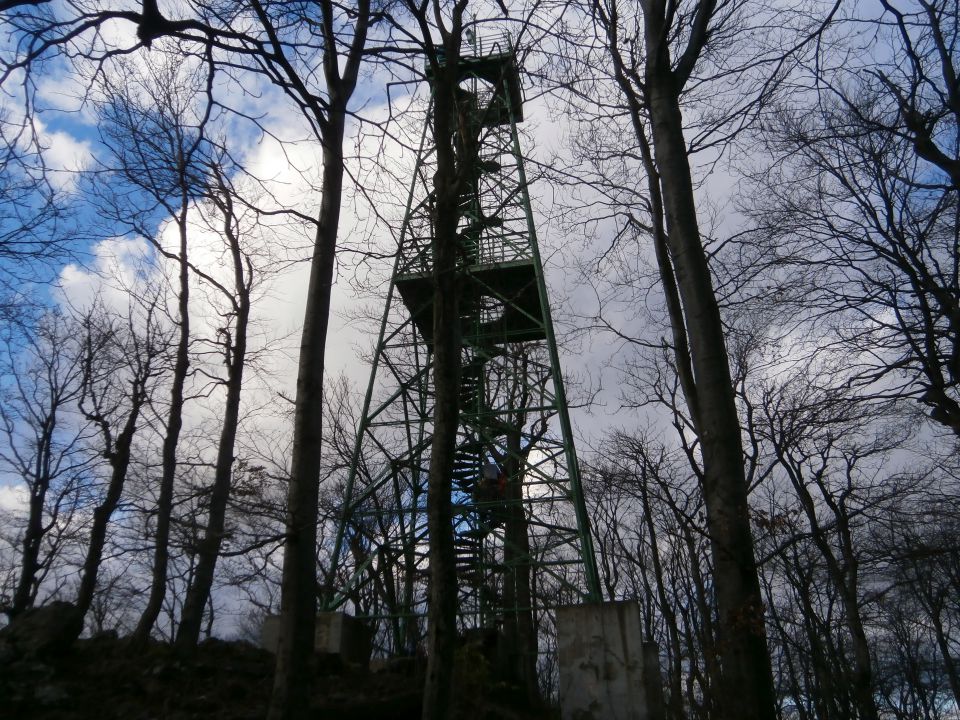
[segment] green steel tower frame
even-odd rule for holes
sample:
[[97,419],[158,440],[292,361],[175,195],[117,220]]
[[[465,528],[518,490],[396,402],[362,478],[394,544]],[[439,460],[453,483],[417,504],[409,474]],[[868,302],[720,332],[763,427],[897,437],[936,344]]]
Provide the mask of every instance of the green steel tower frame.
[[[528,635],[533,613],[559,604],[599,600],[599,584],[517,130],[523,118],[521,87],[515,51],[508,38],[475,43],[460,59],[456,148],[459,162],[468,162],[472,169],[460,202],[458,279],[463,337],[458,441],[453,481],[460,627],[512,629]],[[326,609],[345,607],[374,623],[382,653],[412,652],[423,635],[428,576],[426,501],[433,406],[432,369],[431,194],[435,157],[428,113],[374,358],[349,474],[326,594]]]

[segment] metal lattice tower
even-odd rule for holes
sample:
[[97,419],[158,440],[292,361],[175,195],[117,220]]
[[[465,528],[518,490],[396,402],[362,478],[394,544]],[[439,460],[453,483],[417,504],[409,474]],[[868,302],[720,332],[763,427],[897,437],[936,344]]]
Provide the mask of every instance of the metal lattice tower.
[[[598,597],[598,583],[562,379],[517,132],[522,116],[522,96],[514,49],[506,38],[467,49],[460,61],[456,150],[459,162],[473,167],[460,200],[458,280],[463,338],[458,440],[453,481],[460,627],[522,630],[535,610]],[[337,534],[333,569],[339,572],[339,589],[328,588],[327,609],[348,605],[353,612],[374,622],[381,652],[412,652],[423,635],[428,576],[426,500],[433,406],[432,373],[431,188],[436,158],[428,125],[416,163],[411,191],[345,494],[344,515]]]

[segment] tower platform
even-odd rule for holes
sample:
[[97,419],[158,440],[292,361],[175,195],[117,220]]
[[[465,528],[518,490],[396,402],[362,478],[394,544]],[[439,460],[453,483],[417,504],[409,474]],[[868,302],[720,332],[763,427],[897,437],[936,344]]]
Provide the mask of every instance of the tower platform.
[[[496,344],[542,340],[546,338],[545,322],[537,279],[537,267],[532,259],[473,265],[464,268],[460,276],[461,305],[466,310],[462,332],[465,342],[477,341]],[[394,282],[420,333],[426,342],[432,342],[433,286],[430,272],[396,276]],[[490,301],[484,304],[491,308],[479,324],[479,331],[474,329],[475,320],[470,300],[477,297]]]

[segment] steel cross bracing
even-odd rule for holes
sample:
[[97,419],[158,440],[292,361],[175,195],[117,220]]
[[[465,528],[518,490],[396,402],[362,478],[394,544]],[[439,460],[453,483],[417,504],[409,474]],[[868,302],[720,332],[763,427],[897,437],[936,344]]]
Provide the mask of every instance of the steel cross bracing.
[[[470,168],[465,190],[460,194],[459,281],[463,340],[458,441],[453,479],[460,626],[494,627],[534,610],[598,597],[598,582],[517,130],[523,111],[515,55],[507,39],[461,57],[455,145],[460,166]],[[412,652],[423,636],[428,574],[426,501],[433,404],[431,361],[432,327],[432,185],[435,153],[427,141],[433,130],[427,126],[417,162],[348,481],[326,598],[327,609],[348,605],[351,612],[377,622],[377,645],[387,653]]]

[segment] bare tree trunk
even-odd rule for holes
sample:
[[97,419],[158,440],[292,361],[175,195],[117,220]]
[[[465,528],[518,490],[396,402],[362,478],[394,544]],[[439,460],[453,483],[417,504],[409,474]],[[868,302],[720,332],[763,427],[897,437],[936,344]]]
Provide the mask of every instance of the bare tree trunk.
[[505,495],[506,507],[504,561],[507,571],[504,581],[504,608],[516,608],[514,616],[505,618],[505,638],[511,658],[511,673],[520,683],[524,695],[531,706],[536,706],[540,701],[536,670],[537,650],[537,640],[532,617],[531,565],[528,524],[523,504],[523,475],[521,471],[521,459],[525,460],[533,446],[521,447],[521,425],[524,421],[525,412],[520,412],[516,418],[517,426],[510,429],[507,439],[507,456],[504,469],[508,479]]
[[236,328],[237,337],[233,346],[234,355],[227,383],[227,396],[211,494],[207,527],[198,548],[196,573],[186,595],[176,638],[176,645],[179,650],[189,652],[197,643],[202,626],[203,614],[209,598],[224,531],[226,510],[230,492],[242,386],[243,366],[246,347],[246,329],[249,304],[244,301],[245,308],[242,316],[238,316]]
[[853,655],[853,662],[848,674],[853,697],[856,704],[858,717],[864,720],[875,720],[878,716],[873,684],[873,668],[858,595],[858,560],[854,551],[850,527],[850,518],[845,506],[831,498],[829,490],[818,477],[812,481],[819,487],[825,503],[833,513],[835,529],[840,546],[842,561],[837,555],[819,519],[817,507],[807,486],[810,481],[802,472],[779,440],[774,439],[774,449],[796,492],[808,521],[811,540],[821,554],[829,576],[837,591],[844,610],[844,622],[849,632]]
[[187,592],[176,639],[176,647],[182,652],[190,652],[196,646],[201,631],[204,609],[208,603],[224,533],[226,510],[230,494],[236,437],[238,428],[247,343],[252,278],[242,255],[231,197],[221,178],[220,193],[215,199],[224,214],[224,233],[229,245],[234,271],[234,286],[230,300],[233,304],[235,313],[234,338],[225,340],[225,351],[228,357],[227,391],[223,422],[216,461],[214,482],[211,491],[207,526],[199,547],[196,572]]
[[[92,337],[87,337],[84,361],[84,396],[91,399],[92,407],[80,406],[88,420],[99,426],[104,442],[104,455],[109,461],[111,472],[106,493],[102,501],[94,510],[87,551],[81,573],[81,580],[77,596],[78,624],[76,628],[77,635],[82,631],[83,619],[92,604],[104,551],[108,526],[113,513],[119,505],[130,464],[132,444],[142,409],[147,399],[147,385],[152,373],[151,368],[153,349],[138,344],[132,350],[131,362],[135,363],[132,377],[129,381],[130,390],[126,400],[129,404],[125,411],[126,417],[118,433],[114,436],[111,421],[100,403],[94,396],[97,371],[93,368],[102,362],[103,345],[95,345]],[[116,336],[112,328],[105,332],[101,342],[108,343]],[[94,333],[88,324],[87,333]],[[148,333],[151,319],[147,318]]]
[[355,30],[342,74],[340,70],[333,2],[321,2],[325,48],[323,69],[328,89],[327,103],[318,105],[283,55],[283,48],[273,39],[274,50],[291,82],[288,90],[295,98],[306,93],[323,140],[322,196],[312,259],[299,362],[290,481],[287,494],[287,530],[281,586],[281,608],[277,655],[268,720],[286,720],[309,716],[311,658],[313,654],[318,585],[316,549],[323,410],[323,378],[344,171],[343,142],[348,102],[355,88],[371,17],[369,0],[358,0],[354,16]]
[[422,715],[423,720],[441,720],[450,717],[454,654],[456,641],[456,583],[452,501],[452,476],[458,424],[461,362],[461,328],[457,282],[457,228],[459,217],[459,181],[453,144],[460,43],[458,16],[452,31],[446,38],[444,63],[434,68],[433,126],[437,163],[434,179],[435,211],[432,246],[433,262],[433,382],[435,394],[432,441],[428,480],[427,510],[430,568],[430,602],[428,610],[428,664]]
[[[20,478],[29,492],[26,523],[21,541],[20,567],[11,593],[0,600],[0,611],[12,620],[33,605],[42,582],[52,569],[64,543],[64,528],[78,509],[78,493],[91,477],[87,470],[96,461],[88,452],[85,441],[90,429],[87,422],[70,422],[69,407],[76,402],[82,389],[83,361],[80,344],[74,336],[76,324],[64,321],[60,313],[53,312],[37,317],[35,328],[17,321],[9,323],[0,339],[5,348],[0,373],[11,380],[5,387],[0,407],[0,467],[7,478]],[[14,337],[24,344],[16,349],[11,342]]]
[[52,450],[53,435],[56,424],[57,402],[53,401],[48,415],[44,419],[37,442],[34,480],[30,489],[29,511],[27,524],[22,542],[21,566],[18,580],[11,604],[7,612],[11,619],[31,606],[35,595],[35,579],[40,568],[39,559],[44,532],[43,523],[43,511],[46,498],[50,485],[50,466]]
[[[638,485],[649,542],[652,568],[658,600],[670,646],[670,653],[672,665],[669,674],[670,694],[666,704],[666,715],[675,720],[680,720],[684,717],[681,684],[683,672],[677,617],[666,591],[665,582],[666,574],[662,564],[657,530],[647,488],[647,478],[642,476]],[[649,468],[651,472],[656,472],[655,468]],[[645,456],[642,461],[647,465]]]
[[156,533],[150,592],[146,606],[131,637],[133,645],[142,647],[147,641],[162,607],[167,587],[167,572],[169,561],[169,541],[173,500],[173,492],[177,463],[177,451],[182,424],[185,380],[189,369],[189,272],[187,258],[187,212],[188,196],[185,190],[181,197],[181,210],[178,222],[180,238],[179,257],[178,300],[179,330],[175,361],[171,381],[170,404],[162,450],[162,466],[159,493],[156,511]]
[[306,716],[309,708],[310,662],[313,653],[317,595],[317,571],[316,548],[322,430],[324,364],[344,169],[342,153],[346,98],[331,95],[329,122],[323,152],[324,167],[321,206],[315,238],[300,351],[291,471],[287,494],[287,530],[282,578],[279,641],[272,695],[268,719],[277,720]]
[[[658,63],[648,58],[647,83],[654,150],[663,193],[669,247],[683,308],[697,397],[686,399],[698,412],[694,415],[702,451],[704,496],[714,565],[714,582],[719,618],[719,640],[724,688],[721,704],[723,717],[774,718],[775,707],[771,667],[765,639],[763,607],[753,549],[740,428],[720,316],[700,235],[678,99],[666,51]],[[648,37],[661,29],[648,22]]]
[[[642,77],[621,56],[617,2],[593,6],[605,33],[615,78],[624,95],[651,180],[654,212],[662,211],[665,222],[665,237],[658,217],[653,217],[655,249],[673,331],[676,362],[684,398],[694,422],[702,457],[702,482],[714,568],[714,590],[719,617],[717,645],[721,668],[720,715],[751,720],[776,716],[771,663],[766,646],[762,599],[754,556],[740,427],[720,314],[699,229],[680,106],[680,93],[710,38],[710,25],[718,6],[711,0],[696,2],[682,54],[674,68],[670,48],[679,22],[673,6],[660,0],[642,0],[645,51]],[[654,157],[650,159],[643,119],[645,112],[651,126]],[[665,241],[669,259],[662,251]]]
[[960,704],[960,676],[957,671],[956,661],[950,647],[950,641],[947,634],[941,613],[937,610],[928,614],[932,622],[936,641],[944,664],[944,668],[956,703]]
[[[111,474],[106,494],[102,502],[94,509],[89,541],[81,573],[81,582],[78,591],[76,605],[81,614],[81,619],[90,608],[94,595],[106,540],[106,534],[110,519],[119,504],[126,478],[130,457],[131,441],[139,409],[135,409],[130,414],[123,430],[117,439],[116,444],[110,458]],[[77,630],[79,635],[82,625]]]

